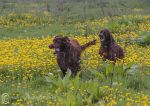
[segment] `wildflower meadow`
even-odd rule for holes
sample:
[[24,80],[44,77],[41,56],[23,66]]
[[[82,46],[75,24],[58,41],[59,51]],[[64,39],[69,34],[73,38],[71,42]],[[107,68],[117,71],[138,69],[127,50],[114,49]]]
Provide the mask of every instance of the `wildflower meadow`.
[[[51,12],[45,10],[41,13],[34,10],[33,11],[15,12],[6,12],[0,15],[0,87],[0,105],[21,106],[92,106],[150,106],[150,14],[133,14],[117,15],[111,16],[107,15],[100,18],[95,18],[91,19],[87,18],[84,20],[76,20],[70,16],[68,20],[63,22],[60,16],[60,19]],[[80,72],[73,78],[71,77],[70,70],[68,70],[67,74],[63,79],[61,76],[61,72],[57,63],[55,53],[54,55],[54,50],[49,49],[48,46],[52,43],[54,38],[57,35],[68,36],[73,39],[77,39],[81,45],[86,43],[92,39],[96,39],[96,45],[90,47],[83,52],[81,56]],[[125,58],[118,60],[114,67],[111,61],[104,61],[99,54],[100,42],[98,35],[99,31],[103,28],[107,28],[111,31],[114,38],[118,45],[122,47],[125,53]],[[114,73],[111,87],[111,81],[110,73]],[[134,8],[133,11],[143,11],[142,9]],[[54,17],[58,19],[56,21]]]

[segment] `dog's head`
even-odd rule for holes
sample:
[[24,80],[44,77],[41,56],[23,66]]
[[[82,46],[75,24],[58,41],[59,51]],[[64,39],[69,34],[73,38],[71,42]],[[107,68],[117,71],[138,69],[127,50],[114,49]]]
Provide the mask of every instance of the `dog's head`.
[[113,41],[114,43],[114,40],[111,33],[108,29],[104,29],[100,31],[99,36],[101,43],[103,46],[109,46]]
[[60,35],[58,36],[56,36],[53,40],[53,44],[50,44],[49,47],[51,49],[55,49],[55,52],[53,53],[57,54],[57,53],[65,51],[65,49],[69,46],[70,42],[69,38],[68,37],[64,37]]

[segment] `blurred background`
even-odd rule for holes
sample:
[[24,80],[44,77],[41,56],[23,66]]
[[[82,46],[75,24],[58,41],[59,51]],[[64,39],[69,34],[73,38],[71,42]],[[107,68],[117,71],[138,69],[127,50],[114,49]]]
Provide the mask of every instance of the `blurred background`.
[[[93,34],[98,33],[101,28],[104,27],[110,27],[106,25],[102,26],[98,25],[93,29],[95,30],[89,29],[92,27],[86,22],[90,21],[102,19],[104,17],[109,17],[112,22],[112,16],[133,15],[138,15],[136,14],[145,15],[150,14],[150,0],[0,0],[0,38],[15,37],[34,37],[39,37],[43,36],[60,34],[73,35],[82,35]],[[79,26],[84,23],[83,27],[82,28],[87,31],[81,31]],[[117,31],[110,28],[114,33]],[[116,32],[119,33],[121,32]]]

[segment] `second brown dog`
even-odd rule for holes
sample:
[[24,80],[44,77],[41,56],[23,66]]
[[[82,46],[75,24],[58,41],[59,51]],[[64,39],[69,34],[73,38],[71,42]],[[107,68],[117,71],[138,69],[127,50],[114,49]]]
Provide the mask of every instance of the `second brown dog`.
[[113,61],[117,61],[115,60],[124,58],[124,52],[122,48],[116,43],[111,33],[108,29],[104,29],[100,31],[99,36],[101,44],[100,51],[99,49],[99,54],[104,58],[102,59],[107,59]]

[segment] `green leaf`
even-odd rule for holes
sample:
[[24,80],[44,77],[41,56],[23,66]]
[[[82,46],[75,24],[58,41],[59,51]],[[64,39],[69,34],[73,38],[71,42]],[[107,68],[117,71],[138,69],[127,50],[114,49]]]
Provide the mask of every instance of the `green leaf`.
[[78,90],[80,86],[79,82],[80,80],[80,76],[79,78],[80,73],[80,71],[73,80],[72,82],[75,89]]
[[107,64],[106,69],[106,73],[107,77],[109,74],[113,72],[113,66],[114,68],[113,64]]

